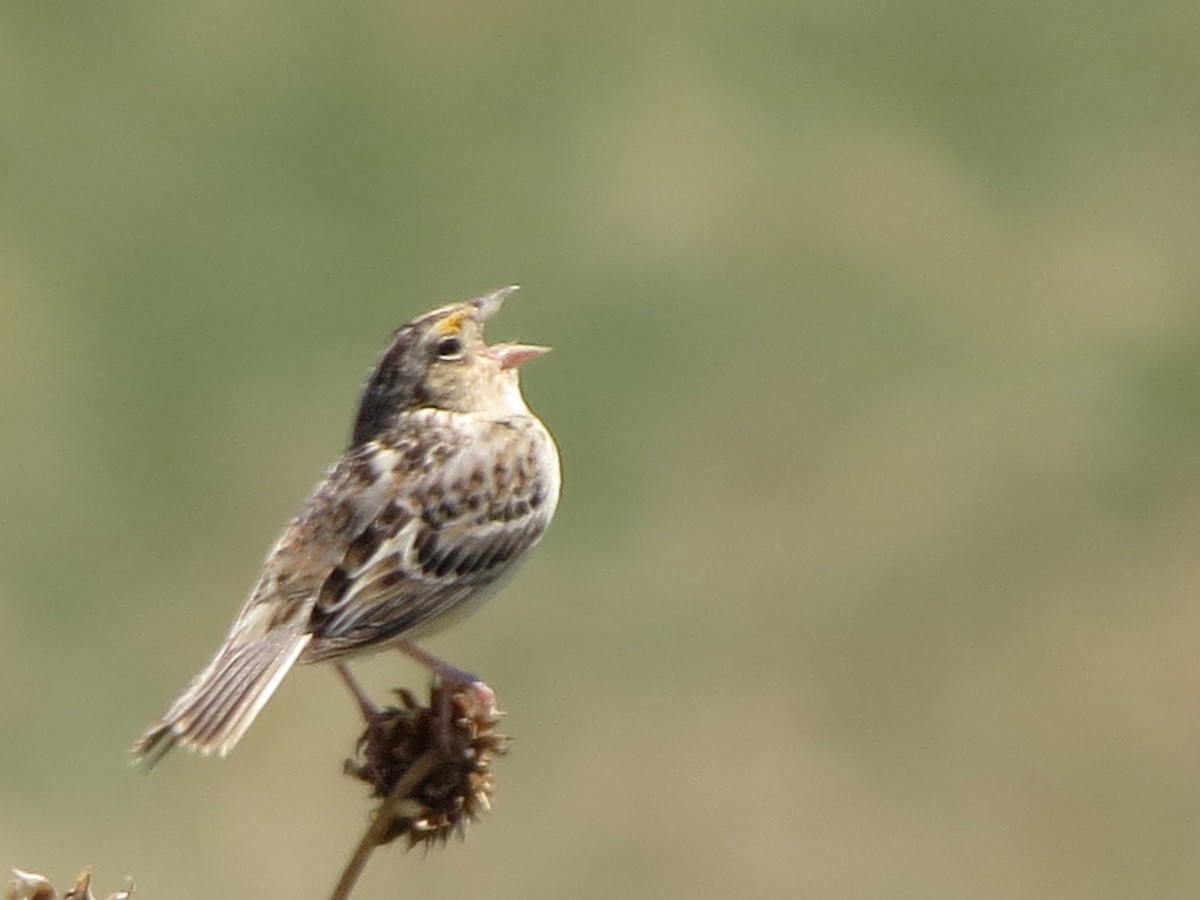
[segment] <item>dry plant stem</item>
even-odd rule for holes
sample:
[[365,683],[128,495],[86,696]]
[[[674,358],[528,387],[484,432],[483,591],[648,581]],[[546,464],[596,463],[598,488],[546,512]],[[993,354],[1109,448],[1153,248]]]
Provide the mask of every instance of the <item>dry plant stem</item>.
[[374,850],[383,841],[394,818],[393,805],[409,795],[417,785],[432,773],[441,760],[440,754],[434,750],[428,750],[422,754],[396,783],[373,819],[342,874],[330,900],[345,900],[349,898]]

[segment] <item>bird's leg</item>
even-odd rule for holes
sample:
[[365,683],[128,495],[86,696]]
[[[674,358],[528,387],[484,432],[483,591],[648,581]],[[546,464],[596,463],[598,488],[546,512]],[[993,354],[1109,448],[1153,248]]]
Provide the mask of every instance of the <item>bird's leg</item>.
[[436,711],[436,725],[439,744],[448,755],[454,755],[453,740],[453,712],[452,702],[454,694],[464,690],[473,693],[485,716],[495,714],[495,695],[491,688],[471,673],[451,665],[409,641],[399,641],[396,645],[399,650],[431,670],[439,682],[442,689],[438,694],[438,703]]
[[[355,700],[366,723],[366,728],[357,745],[357,753],[362,756],[366,770],[371,773],[372,778],[380,778],[384,764],[381,760],[380,748],[387,748],[388,741],[387,716],[372,701],[344,662],[334,660],[334,665],[340,677]],[[348,767],[351,760],[346,760]]]
[[377,728],[379,721],[379,710],[370,699],[360,684],[350,671],[347,665],[339,660],[334,663],[337,672],[356,701],[364,718],[369,726]]
[[399,650],[431,670],[438,678],[452,687],[469,686],[480,683],[474,674],[458,668],[442,660],[438,657],[409,641],[403,640],[395,644]]

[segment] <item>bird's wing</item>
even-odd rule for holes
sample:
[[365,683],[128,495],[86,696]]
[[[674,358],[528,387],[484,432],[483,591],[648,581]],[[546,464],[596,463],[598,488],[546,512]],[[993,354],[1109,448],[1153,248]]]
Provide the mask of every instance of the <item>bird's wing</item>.
[[545,475],[543,459],[548,450],[541,429],[515,428],[505,423],[490,423],[461,435],[459,442],[442,441],[446,450],[434,464],[407,468],[374,518],[358,531],[321,585],[311,617],[312,644],[305,650],[305,661],[336,656],[367,645],[379,644],[416,632],[430,631],[432,622],[467,606],[539,539],[552,513],[558,485]]

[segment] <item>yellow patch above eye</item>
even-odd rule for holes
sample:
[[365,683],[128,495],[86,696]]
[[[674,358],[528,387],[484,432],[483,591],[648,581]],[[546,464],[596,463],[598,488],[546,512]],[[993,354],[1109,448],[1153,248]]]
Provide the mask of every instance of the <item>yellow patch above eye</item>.
[[458,310],[448,315],[439,321],[434,328],[435,332],[441,335],[445,335],[455,333],[461,330],[463,323],[468,316],[468,312],[464,310]]

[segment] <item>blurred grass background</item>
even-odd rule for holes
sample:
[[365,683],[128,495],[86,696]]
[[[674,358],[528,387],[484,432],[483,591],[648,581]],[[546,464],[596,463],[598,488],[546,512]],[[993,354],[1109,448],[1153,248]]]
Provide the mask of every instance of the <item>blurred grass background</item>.
[[[7,3],[0,12],[0,601],[0,861],[67,879],[91,863],[101,890],[132,874],[143,897],[321,897],[328,891],[366,820],[362,791],[338,773],[359,723],[329,670],[299,669],[228,761],[172,758],[149,778],[125,766],[125,748],[216,647],[278,530],[344,443],[357,387],[391,327],[431,306],[515,281],[525,287],[491,331],[557,347],[526,372],[526,394],[560,439],[567,475],[558,521],[506,595],[430,648],[488,678],[518,742],[500,768],[495,812],[462,844],[422,857],[389,850],[375,858],[357,897],[1193,898],[1200,894],[1200,302],[1200,12],[1189,2],[648,3],[240,3],[125,0],[107,4]],[[425,676],[389,654],[358,666],[375,692]]]

